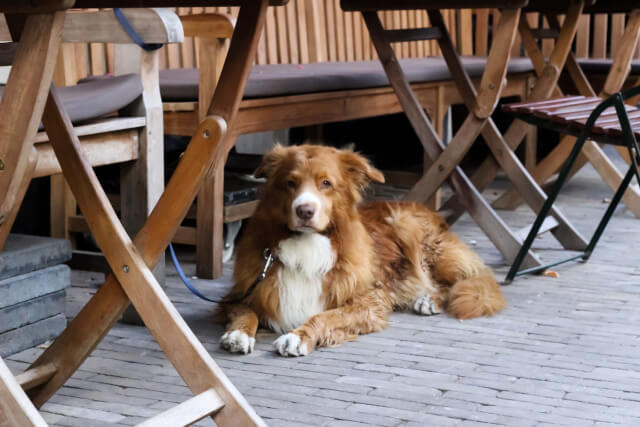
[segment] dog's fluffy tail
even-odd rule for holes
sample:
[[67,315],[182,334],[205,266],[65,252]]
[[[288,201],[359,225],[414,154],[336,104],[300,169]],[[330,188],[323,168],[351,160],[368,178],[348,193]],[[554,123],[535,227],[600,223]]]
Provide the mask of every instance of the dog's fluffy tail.
[[[491,316],[502,310],[506,305],[502,292],[491,271],[477,254],[464,244],[453,234],[446,230],[446,225],[434,214],[422,206],[405,204],[399,210],[390,206],[390,221],[393,225],[398,244],[412,265],[416,280],[422,284],[422,291],[426,290],[433,296],[438,295],[448,313],[459,319],[467,319],[483,316]],[[434,270],[434,277],[441,282],[440,286],[433,282],[429,271],[424,271],[423,259],[425,255],[423,245],[432,247],[430,256],[438,258],[431,266]]]
[[453,316],[460,319],[468,319],[483,316],[491,316],[502,310],[506,304],[504,297],[498,284],[491,273],[487,273],[476,277],[472,277],[461,280],[457,282],[450,288],[448,297],[447,312]]

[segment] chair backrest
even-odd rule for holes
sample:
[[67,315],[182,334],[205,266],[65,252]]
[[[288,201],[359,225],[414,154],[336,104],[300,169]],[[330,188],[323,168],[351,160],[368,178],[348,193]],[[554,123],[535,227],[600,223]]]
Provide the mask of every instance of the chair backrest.
[[[574,47],[574,52],[577,58],[591,58],[596,59],[609,58],[613,58],[616,54],[621,41],[622,37],[629,14],[621,13],[594,13],[590,14],[586,13],[580,17]],[[532,28],[549,28],[546,18],[537,13],[530,13],[526,15],[529,23]],[[546,39],[542,41],[542,51],[545,56],[549,55],[554,45],[553,39]],[[633,56],[635,58],[640,58],[640,43],[636,49]]]
[[[291,0],[286,6],[269,8],[264,30],[255,60],[256,64],[308,63],[312,62],[369,60],[377,57],[362,18],[359,13],[343,12],[339,6],[339,0]],[[91,75],[99,75],[115,72],[115,50],[113,45],[96,43],[64,45],[61,55],[62,68],[58,74],[65,78],[56,79],[58,83],[74,84],[78,79]],[[455,44],[463,55],[487,55],[487,37],[482,46],[473,43],[476,38],[472,32],[460,30],[470,27],[476,19],[478,23],[476,33],[488,33],[490,22],[488,10],[443,10],[444,19],[449,27]],[[192,68],[198,65],[197,42],[186,36],[184,44],[166,46],[160,50],[160,68]],[[386,28],[403,28],[428,26],[428,18],[424,11],[381,12],[381,18]],[[397,53],[400,58],[413,57],[436,56],[440,54],[436,41],[401,43]],[[187,7],[174,9],[180,15],[186,15],[218,12],[237,17],[238,7]]]

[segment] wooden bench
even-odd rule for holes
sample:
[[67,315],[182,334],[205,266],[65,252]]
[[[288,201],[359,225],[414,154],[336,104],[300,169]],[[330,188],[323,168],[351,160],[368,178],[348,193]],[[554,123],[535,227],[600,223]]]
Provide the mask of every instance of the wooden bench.
[[[137,233],[164,189],[162,106],[157,82],[158,56],[153,53],[144,52],[133,44],[124,30],[111,33],[90,33],[91,22],[113,21],[113,27],[117,28],[117,22],[111,11],[104,11],[87,16],[85,12],[67,12],[62,44],[54,74],[55,83],[61,87],[59,93],[79,136],[85,154],[93,167],[114,164],[121,164],[120,212],[123,223],[130,233]],[[76,202],[63,177],[46,132],[42,131],[35,136],[36,160],[32,177],[51,176],[51,234],[55,237],[67,238],[73,225],[85,221],[77,212]],[[177,43],[183,41],[181,24],[174,13],[166,9],[132,9],[125,12],[132,24],[146,37],[164,43]],[[95,80],[77,84],[79,79],[87,75],[86,67],[90,62],[81,54],[84,47],[103,46],[107,42],[113,58],[120,58],[111,78]],[[3,18],[0,35],[3,40],[12,40]],[[160,266],[156,271],[161,280],[163,270]],[[1,238],[11,227],[3,227]]]

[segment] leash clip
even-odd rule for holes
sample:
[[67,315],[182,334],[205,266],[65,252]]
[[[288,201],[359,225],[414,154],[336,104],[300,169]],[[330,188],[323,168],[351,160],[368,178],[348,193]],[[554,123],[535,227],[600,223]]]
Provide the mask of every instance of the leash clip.
[[273,253],[270,248],[265,248],[263,254],[265,261],[264,267],[262,272],[260,275],[259,280],[263,280],[265,278],[268,271],[272,265],[274,261],[274,257]]

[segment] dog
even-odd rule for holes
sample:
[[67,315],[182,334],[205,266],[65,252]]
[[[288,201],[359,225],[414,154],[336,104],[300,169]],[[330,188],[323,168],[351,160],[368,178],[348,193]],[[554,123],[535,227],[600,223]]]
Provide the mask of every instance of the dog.
[[[493,315],[505,307],[505,300],[492,272],[472,250],[460,241],[439,216],[421,204],[405,202],[363,202],[363,192],[370,182],[384,183],[384,176],[362,156],[352,151],[314,145],[278,146],[265,155],[254,176],[266,179],[256,211],[238,242],[232,289],[227,296],[226,314],[229,322],[220,347],[234,353],[250,353],[254,347],[256,330],[260,324],[282,335],[272,345],[281,356],[305,356],[320,346],[336,346],[359,335],[383,330],[392,311],[412,309],[420,315],[432,315],[444,311],[459,319]],[[265,250],[269,251],[275,260],[271,266],[265,260]]]

